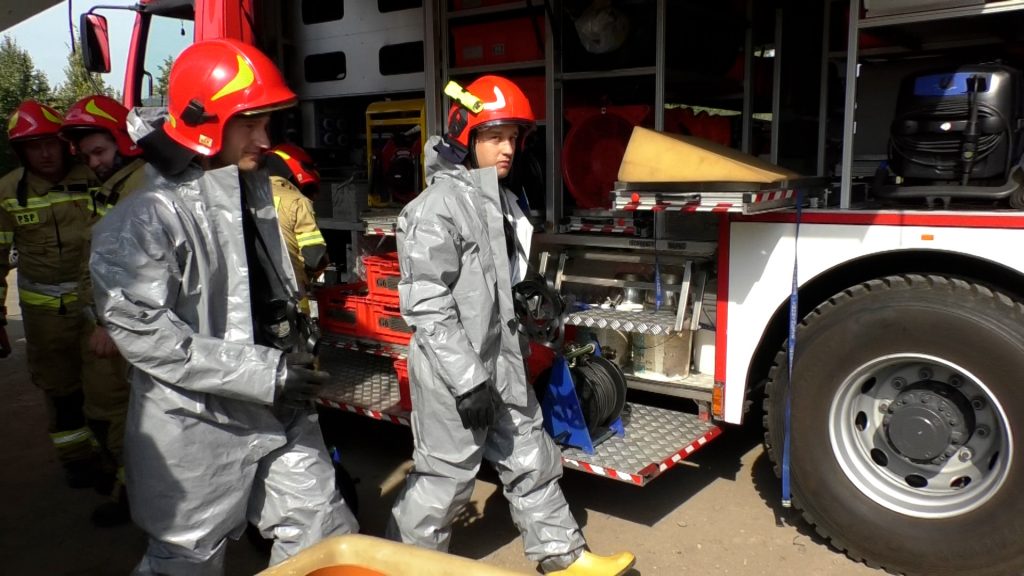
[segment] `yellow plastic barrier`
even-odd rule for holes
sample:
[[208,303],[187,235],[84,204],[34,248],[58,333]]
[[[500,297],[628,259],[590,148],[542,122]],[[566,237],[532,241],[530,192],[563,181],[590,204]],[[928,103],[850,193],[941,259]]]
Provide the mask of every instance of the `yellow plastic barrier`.
[[326,539],[283,562],[261,572],[256,576],[401,576],[405,575],[428,576],[445,576],[457,574],[461,576],[524,576],[524,574],[493,566],[477,561],[365,535],[346,535]]

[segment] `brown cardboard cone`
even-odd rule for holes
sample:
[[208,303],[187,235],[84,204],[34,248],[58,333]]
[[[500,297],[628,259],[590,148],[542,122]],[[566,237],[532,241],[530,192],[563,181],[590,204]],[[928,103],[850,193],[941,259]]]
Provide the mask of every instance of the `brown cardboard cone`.
[[662,133],[637,126],[634,128],[618,171],[618,180],[624,182],[740,182],[769,183],[800,177],[796,173],[719,144],[696,137]]

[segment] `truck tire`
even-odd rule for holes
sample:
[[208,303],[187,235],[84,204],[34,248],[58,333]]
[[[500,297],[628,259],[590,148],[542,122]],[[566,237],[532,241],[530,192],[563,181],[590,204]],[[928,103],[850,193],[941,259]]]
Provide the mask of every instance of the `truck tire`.
[[791,391],[790,466],[793,504],[817,532],[851,557],[872,566],[909,574],[992,575],[1019,574],[1024,568],[1024,501],[1019,492],[1024,483],[1024,304],[984,286],[953,277],[904,275],[872,280],[843,291],[816,308],[798,324],[792,388],[789,383],[786,348],[777,354],[766,388],[765,440],[777,474],[781,474],[786,398]]

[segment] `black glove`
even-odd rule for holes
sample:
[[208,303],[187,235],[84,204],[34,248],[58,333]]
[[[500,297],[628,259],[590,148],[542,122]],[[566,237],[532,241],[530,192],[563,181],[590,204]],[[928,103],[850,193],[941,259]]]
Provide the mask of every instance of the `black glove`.
[[306,407],[317,398],[321,388],[330,381],[330,375],[315,368],[315,357],[308,353],[289,353],[285,355],[286,373],[284,380],[278,384],[277,398],[282,404],[296,408]]
[[465,429],[483,429],[492,425],[495,419],[495,405],[492,387],[486,382],[477,386],[465,393],[456,397],[456,407]]

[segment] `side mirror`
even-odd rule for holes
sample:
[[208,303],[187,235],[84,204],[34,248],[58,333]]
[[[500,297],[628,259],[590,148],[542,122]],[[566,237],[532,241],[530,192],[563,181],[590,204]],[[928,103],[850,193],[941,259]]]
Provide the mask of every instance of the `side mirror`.
[[80,32],[81,36],[80,43],[84,65],[89,72],[98,73],[108,73],[111,69],[108,28],[107,19],[101,15],[90,13],[83,13],[80,18]]

